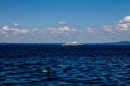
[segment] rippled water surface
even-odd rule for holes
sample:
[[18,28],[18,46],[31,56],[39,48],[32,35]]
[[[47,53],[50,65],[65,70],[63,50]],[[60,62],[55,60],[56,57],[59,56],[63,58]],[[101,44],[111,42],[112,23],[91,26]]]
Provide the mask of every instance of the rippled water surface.
[[[92,85],[101,86],[129,86],[130,84],[130,46],[112,45],[89,45],[68,47],[55,44],[56,45],[42,44],[1,44],[0,47],[0,86],[37,86],[60,86],[58,85],[65,86],[78,86],[76,85],[85,86],[94,86]],[[50,67],[51,72],[49,73],[45,73],[44,70],[48,67]]]

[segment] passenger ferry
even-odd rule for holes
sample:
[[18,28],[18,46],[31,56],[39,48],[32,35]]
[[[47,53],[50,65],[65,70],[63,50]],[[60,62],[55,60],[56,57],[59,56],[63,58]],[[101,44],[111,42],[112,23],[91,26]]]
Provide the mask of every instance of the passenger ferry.
[[81,43],[83,44],[76,42],[67,42],[61,45],[64,46],[83,46],[85,44]]

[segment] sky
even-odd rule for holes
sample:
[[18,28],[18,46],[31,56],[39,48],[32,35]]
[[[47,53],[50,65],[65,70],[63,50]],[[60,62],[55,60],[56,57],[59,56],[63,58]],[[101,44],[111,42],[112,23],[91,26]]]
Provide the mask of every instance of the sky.
[[107,42],[126,41],[130,41],[130,0],[0,0],[0,43],[53,43],[59,43],[70,42],[75,41],[85,43],[102,43]]

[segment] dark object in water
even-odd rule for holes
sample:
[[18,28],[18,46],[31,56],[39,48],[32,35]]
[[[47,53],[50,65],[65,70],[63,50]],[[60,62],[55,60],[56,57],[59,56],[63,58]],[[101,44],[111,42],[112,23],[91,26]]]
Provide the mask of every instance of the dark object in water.
[[43,72],[50,73],[50,67],[46,67],[48,68],[45,70],[43,70]]

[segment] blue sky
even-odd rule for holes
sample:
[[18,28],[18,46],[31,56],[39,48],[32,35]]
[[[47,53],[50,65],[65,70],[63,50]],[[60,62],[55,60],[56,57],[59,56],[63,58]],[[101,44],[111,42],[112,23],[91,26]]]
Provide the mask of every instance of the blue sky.
[[130,0],[0,0],[0,42],[33,42],[37,43],[42,42],[42,43],[47,42],[58,42],[75,41],[88,43],[89,42],[103,42],[124,41],[130,41],[130,26],[129,22],[130,14],[129,8],[130,10]]

